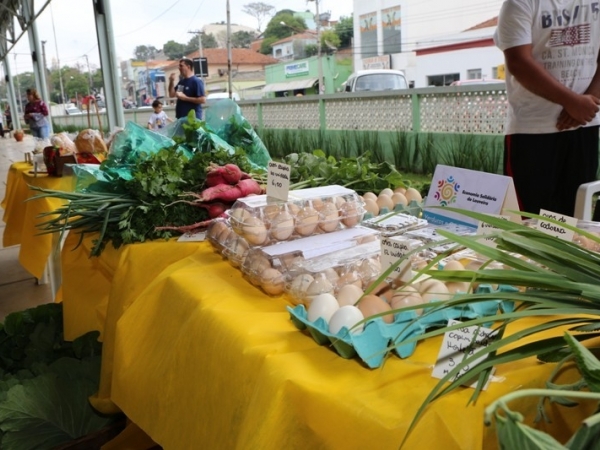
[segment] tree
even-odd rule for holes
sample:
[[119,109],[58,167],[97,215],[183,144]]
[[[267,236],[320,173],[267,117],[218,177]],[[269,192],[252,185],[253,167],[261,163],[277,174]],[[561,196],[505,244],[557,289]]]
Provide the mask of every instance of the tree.
[[272,43],[295,34],[306,30],[307,28],[306,24],[302,18],[293,17],[293,11],[289,10],[281,10],[270,20],[263,34],[264,38],[260,52],[264,54],[272,54]]
[[[169,60],[176,60],[180,58],[186,54],[185,50],[186,46],[184,44],[178,43],[172,40],[171,40],[163,45],[163,53],[167,56]],[[197,44],[197,38],[196,41]]]
[[218,48],[218,43],[214,35],[213,34],[209,34],[203,33],[201,36],[201,40],[203,48]]
[[329,46],[335,47],[335,49],[340,48],[341,39],[334,30],[325,30],[321,32],[320,39],[321,51],[327,53],[332,52],[330,51],[335,50]]
[[231,46],[234,48],[244,48],[249,49],[252,41],[256,40],[256,34],[251,32],[245,31],[239,31],[231,34]]
[[154,46],[138,45],[134,50],[135,59],[144,61],[153,59],[158,51]]
[[344,48],[351,46],[353,37],[353,16],[348,17],[341,17],[339,21],[334,28],[335,31],[339,37],[340,41],[339,47]]
[[275,9],[275,7],[261,2],[253,2],[243,6],[242,11],[247,14],[255,18],[258,25],[257,28],[260,33],[262,30],[262,24],[266,17],[270,17]]

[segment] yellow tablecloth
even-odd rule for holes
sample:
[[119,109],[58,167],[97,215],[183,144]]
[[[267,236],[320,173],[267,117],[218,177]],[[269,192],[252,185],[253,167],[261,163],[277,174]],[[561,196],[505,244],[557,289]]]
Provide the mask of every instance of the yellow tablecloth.
[[58,190],[72,190],[73,177],[50,177],[44,174],[38,174],[36,178],[31,172],[34,168],[30,163],[21,162],[12,164],[8,171],[6,193],[1,205],[4,210],[3,220],[6,224],[3,239],[3,245],[7,247],[20,244],[19,261],[26,270],[37,278],[42,278],[49,257],[52,251],[53,243],[53,235],[37,235],[41,231],[35,226],[40,221],[38,214],[54,211],[65,202],[55,198],[47,198],[24,201],[40,193],[29,188],[30,185],[47,189]]
[[[100,271],[104,280],[97,284],[97,293],[91,301],[87,295],[71,297],[75,292],[74,272],[65,270],[65,331],[71,336],[85,330],[81,325],[90,315],[103,333],[104,344],[101,386],[93,404],[108,412],[119,409],[163,448],[179,450],[204,448],[275,449],[289,448],[332,449],[397,449],[416,411],[436,381],[429,376],[440,345],[439,338],[418,344],[416,353],[405,361],[391,356],[382,369],[369,370],[357,360],[344,360],[327,347],[321,347],[293,326],[285,309],[286,297],[270,298],[249,283],[205,243],[153,242],[127,246],[123,250],[102,255],[98,261],[88,259],[89,241],[77,251],[69,251],[69,238],[63,251],[63,262],[78,265],[77,278],[87,281],[88,291],[93,291]],[[483,427],[483,408],[501,395],[519,388],[541,387],[553,367],[530,360],[499,367],[497,373],[501,381],[492,383],[475,406],[466,406],[472,390],[466,389],[451,394],[430,407],[406,443],[406,449],[485,449],[496,447],[494,430]],[[570,432],[587,411],[556,409],[552,428],[564,437]],[[534,415],[536,400],[523,401],[519,410]],[[96,319],[105,315],[104,325]]]

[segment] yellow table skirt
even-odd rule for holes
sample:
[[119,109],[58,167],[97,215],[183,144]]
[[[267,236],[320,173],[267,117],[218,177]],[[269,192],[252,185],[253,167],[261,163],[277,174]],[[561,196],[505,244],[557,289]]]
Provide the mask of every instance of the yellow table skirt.
[[[311,338],[294,327],[285,308],[288,297],[270,298],[250,284],[206,243],[153,242],[128,246],[117,252],[111,250],[98,258],[75,256],[89,253],[89,240],[77,251],[69,251],[67,240],[62,260],[78,262],[77,277],[86,282],[95,299],[67,290],[73,271],[65,271],[65,330],[71,336],[84,330],[82,323],[96,323],[103,334],[104,343],[101,386],[92,403],[108,413],[119,409],[166,450],[209,448],[244,449],[397,449],[418,407],[435,384],[431,372],[441,341],[437,338],[419,344],[414,355],[404,360],[392,355],[381,369],[369,370],[357,360],[344,360],[329,348],[317,346]],[[428,410],[406,443],[406,449],[496,449],[494,430],[483,426],[483,408],[502,394],[529,387],[541,387],[554,366],[529,360],[497,368],[498,382],[493,382],[475,406],[466,406],[472,391],[465,388],[437,401]],[[564,440],[593,407],[586,408],[552,410],[554,423],[547,427]],[[537,400],[528,399],[514,406],[533,418]],[[105,271],[103,282],[96,284],[97,271]],[[97,320],[105,316],[104,325]]]
[[56,198],[44,198],[26,201],[31,198],[42,193],[30,189],[29,185],[48,189],[66,191],[72,190],[73,177],[50,177],[45,174],[39,174],[35,176],[31,173],[33,166],[28,163],[23,162],[12,164],[8,171],[6,194],[1,204],[4,211],[3,220],[6,224],[3,237],[3,245],[7,247],[20,244],[19,263],[36,278],[42,278],[49,257],[56,242],[51,234],[39,235],[40,230],[36,226],[41,220],[38,216],[43,213],[51,212],[60,207],[65,202]]

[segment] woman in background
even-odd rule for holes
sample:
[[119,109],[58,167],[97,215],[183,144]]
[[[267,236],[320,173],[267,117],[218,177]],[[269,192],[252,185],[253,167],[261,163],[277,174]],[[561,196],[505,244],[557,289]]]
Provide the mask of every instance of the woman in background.
[[42,100],[36,89],[31,88],[26,91],[28,102],[25,107],[25,112],[24,117],[25,121],[29,126],[32,133],[33,137],[44,139],[49,137],[49,123],[47,118],[48,114],[48,109],[46,104]]

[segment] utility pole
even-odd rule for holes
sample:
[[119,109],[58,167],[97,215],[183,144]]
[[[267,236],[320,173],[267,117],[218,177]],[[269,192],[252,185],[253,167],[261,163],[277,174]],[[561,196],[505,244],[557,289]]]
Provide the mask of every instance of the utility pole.
[[191,34],[196,34],[198,37],[199,58],[199,67],[200,77],[203,78],[203,69],[202,65],[203,51],[201,37],[203,33],[201,30],[195,30],[191,31],[187,32]]
[[51,98],[51,84],[50,75],[47,69],[47,62],[46,57],[45,44],[48,42],[44,40],[41,41],[42,46],[42,50],[43,64],[45,77],[46,77],[48,93],[48,98]]
[[231,68],[232,62],[231,34],[230,8],[230,2],[231,1],[227,0],[226,5],[227,29],[227,41],[228,63],[228,86],[229,98],[232,99],[232,72]]
[[318,94],[320,95],[325,92],[324,88],[323,79],[323,70],[321,56],[321,27],[319,7],[319,0],[307,0],[310,1],[314,1],[316,6],[316,10],[317,44],[318,71]]
[[88,90],[88,97],[91,93],[92,81],[92,77],[91,73],[90,68],[88,57],[87,55],[83,55],[83,56],[86,60],[87,67],[88,71],[88,77],[89,81]]

